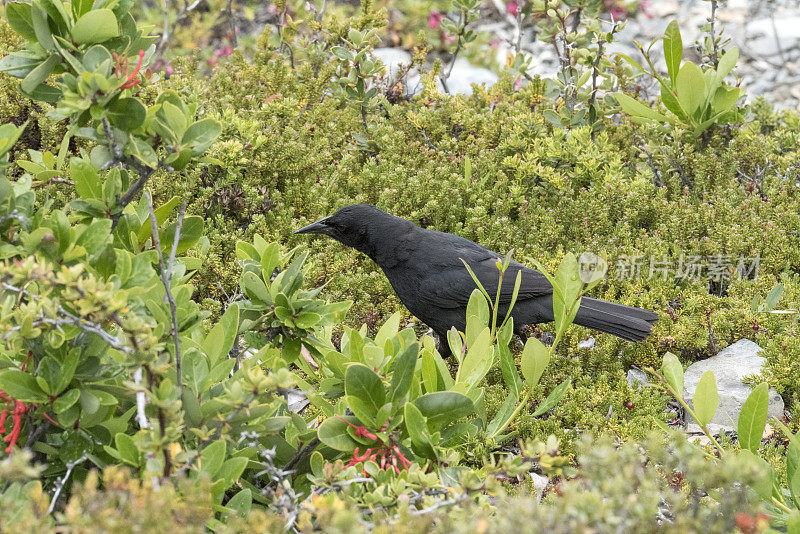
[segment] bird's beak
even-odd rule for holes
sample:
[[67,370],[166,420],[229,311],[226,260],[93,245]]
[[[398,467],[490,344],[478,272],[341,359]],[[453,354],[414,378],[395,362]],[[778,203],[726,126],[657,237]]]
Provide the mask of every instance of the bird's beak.
[[296,231],[295,234],[326,234],[329,227],[326,223],[328,217],[321,219]]

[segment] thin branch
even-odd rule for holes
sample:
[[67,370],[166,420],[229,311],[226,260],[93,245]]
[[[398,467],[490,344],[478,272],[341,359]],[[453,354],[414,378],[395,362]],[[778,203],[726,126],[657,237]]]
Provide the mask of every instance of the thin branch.
[[153,243],[158,254],[160,269],[160,277],[165,290],[165,300],[168,304],[170,309],[172,328],[172,335],[174,340],[177,383],[180,398],[182,399],[183,388],[182,379],[179,329],[176,304],[171,289],[172,271],[173,267],[186,207],[185,201],[180,210],[170,255],[166,264],[164,258],[159,237],[158,225],[150,194],[148,193],[146,197],[149,214]]
[[[715,71],[718,67],[719,63],[718,47],[715,32],[715,26],[716,12],[718,4],[717,0],[711,0],[711,8],[712,8],[710,20],[710,36],[712,43],[712,52],[711,61]],[[774,17],[773,19],[773,26],[774,24]]]
[[65,475],[55,482],[55,491],[50,503],[48,510],[48,514],[52,514],[58,499],[63,489],[75,466],[78,465],[87,459],[86,452],[78,459],[71,462],[67,462],[66,466],[67,468]]
[[123,209],[140,194],[148,180],[163,163],[163,161],[158,162],[156,168],[151,167],[142,163],[134,157],[125,156],[122,149],[117,143],[111,126],[107,118],[103,118],[102,122],[104,134],[113,158],[114,163],[132,168],[137,172],[138,178],[123,195],[116,198],[115,207],[118,211],[111,215],[112,223],[112,229],[115,228],[122,214]]
[[[78,327],[87,332],[96,334],[100,337],[113,348],[121,352],[130,354],[135,351],[132,348],[122,344],[119,339],[106,332],[99,324],[85,320],[71,313],[59,305],[57,312],[67,318],[65,319],[55,319],[43,317],[36,320],[37,324],[47,324],[53,326],[73,325]],[[39,297],[22,288],[15,287],[3,281],[0,285],[4,290],[15,292],[32,300],[37,301]],[[2,339],[6,339],[13,332],[19,330],[22,326],[15,326],[5,333]]]
[[[150,428],[150,424],[146,416],[145,410],[146,404],[146,398],[144,390],[136,392],[137,421],[141,429]],[[134,373],[134,380],[135,384],[140,385],[142,378],[142,367],[139,367]]]

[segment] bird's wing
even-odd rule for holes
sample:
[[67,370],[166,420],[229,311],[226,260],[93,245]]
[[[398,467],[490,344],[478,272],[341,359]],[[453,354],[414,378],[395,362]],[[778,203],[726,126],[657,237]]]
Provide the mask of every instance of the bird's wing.
[[[420,299],[427,304],[443,308],[455,308],[465,306],[473,290],[478,288],[461,260],[462,259],[468,264],[488,293],[494,300],[497,291],[499,279],[499,271],[496,264],[498,260],[502,261],[502,256],[464,239],[461,243],[454,243],[447,254],[440,255],[441,258],[425,276],[426,280],[419,294]],[[500,297],[500,304],[509,304],[512,298],[517,272],[522,271],[518,300],[522,300],[552,294],[552,285],[541,272],[512,261],[504,276]]]

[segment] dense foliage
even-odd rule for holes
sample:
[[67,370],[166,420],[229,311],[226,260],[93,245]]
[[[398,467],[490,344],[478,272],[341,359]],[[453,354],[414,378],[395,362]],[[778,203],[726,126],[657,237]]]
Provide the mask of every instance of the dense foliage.
[[[756,387],[739,426],[738,442],[709,434],[714,454],[663,428],[670,395],[704,428],[716,410],[714,377],[705,380],[692,410],[682,399],[683,366],[746,336],[762,344],[767,361],[764,377],[798,414],[800,327],[795,313],[774,314],[776,306],[795,311],[800,294],[799,117],[759,101],[746,106],[726,77],[736,64],[735,49],[704,62],[684,61],[679,27],[667,26],[664,69],[650,56],[624,59],[603,54],[619,27],[604,30],[596,14],[609,6],[601,1],[522,4],[515,17],[532,25],[562,53],[562,70],[554,81],[528,76],[523,54],[511,57],[497,84],[465,96],[447,95],[448,65],[461,53],[475,54],[482,38],[470,29],[480,3],[458,0],[441,30],[453,40],[429,47],[425,31],[416,36],[413,64],[390,73],[370,52],[395,30],[381,6],[311,8],[312,4],[275,2],[280,21],[245,46],[247,56],[231,48],[211,62],[149,34],[134,18],[155,16],[132,2],[33,0],[8,3],[0,34],[0,203],[0,431],[7,437],[0,465],[0,530],[155,531],[365,530],[503,531],[535,522],[552,531],[796,531],[800,524],[800,449],[793,420],[770,422],[778,431],[764,443],[766,384]],[[461,235],[549,270],[557,292],[557,322],[538,326],[526,340],[512,340],[513,325],[494,315],[494,296],[477,287],[467,309],[467,329],[442,338],[456,356],[443,360],[434,339],[399,305],[382,273],[366,258],[329,241],[306,241],[292,231],[353,202],[368,202],[427,227]],[[582,294],[656,310],[662,316],[650,338],[634,345],[569,324]],[[576,255],[587,250],[607,260],[607,276],[580,279]],[[631,387],[624,374],[631,364],[650,368],[654,387]],[[637,82],[643,72],[659,81],[660,101],[651,104]],[[186,3],[173,24],[184,38],[190,14]],[[408,93],[410,71],[420,74],[420,94]],[[544,490],[533,482],[543,474],[551,481]]]

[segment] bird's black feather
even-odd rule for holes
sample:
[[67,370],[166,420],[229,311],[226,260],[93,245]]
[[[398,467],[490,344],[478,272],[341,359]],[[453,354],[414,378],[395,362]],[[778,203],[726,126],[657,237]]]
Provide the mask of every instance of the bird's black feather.
[[[325,234],[368,255],[384,272],[401,301],[415,315],[442,337],[453,325],[462,332],[465,328],[467,302],[476,285],[461,260],[467,263],[493,299],[498,288],[499,272],[495,262],[502,261],[502,256],[480,245],[456,235],[421,228],[406,220],[386,213],[372,206],[359,204],[343,208],[331,216],[305,228],[299,232]],[[512,312],[517,330],[525,325],[553,321],[552,295],[553,287],[542,273],[513,261],[505,274],[500,296],[500,316],[504,316],[511,301],[517,272],[522,271],[520,291]],[[596,299],[584,298],[575,320],[578,324],[633,341],[644,339],[659,316],[650,311]]]

